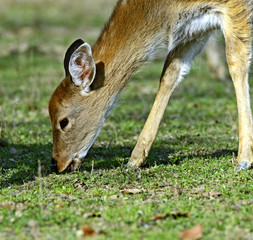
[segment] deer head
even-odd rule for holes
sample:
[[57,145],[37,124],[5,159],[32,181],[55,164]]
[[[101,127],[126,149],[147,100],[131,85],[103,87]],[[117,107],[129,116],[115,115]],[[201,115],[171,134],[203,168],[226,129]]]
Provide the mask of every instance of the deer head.
[[69,165],[72,171],[80,167],[82,158],[84,158],[95,140],[102,126],[108,112],[108,108],[110,104],[110,100],[103,85],[104,72],[102,63],[95,64],[92,54],[91,46],[79,39],[74,42],[69,48],[66,53],[64,61],[64,66],[66,75],[64,80],[60,84],[53,93],[49,102],[49,112],[51,121],[53,137],[52,169],[58,172],[63,172]]

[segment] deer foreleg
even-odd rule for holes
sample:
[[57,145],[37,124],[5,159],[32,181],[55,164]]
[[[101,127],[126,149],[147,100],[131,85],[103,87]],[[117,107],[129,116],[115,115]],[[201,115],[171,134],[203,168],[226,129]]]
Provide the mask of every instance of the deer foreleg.
[[177,47],[174,51],[169,54],[165,63],[163,72],[161,77],[160,84],[156,98],[150,113],[141,133],[139,137],[136,145],[132,153],[128,166],[137,167],[141,166],[145,160],[151,148],[154,141],[161,121],[170,98],[173,92],[177,85],[186,73],[189,71],[191,63],[193,59],[201,50],[207,41],[208,36],[201,41],[196,42],[196,41],[191,42],[182,46]]
[[253,163],[253,128],[252,115],[250,106],[250,102],[248,80],[248,74],[250,62],[251,50],[251,33],[249,30],[247,33],[247,29],[245,26],[244,31],[244,37],[236,37],[229,32],[225,31],[226,45],[226,52],[229,69],[234,85],[235,90],[236,94],[238,111],[239,127],[239,143],[238,156],[237,160],[239,165],[238,166],[238,170],[242,170],[247,169],[251,167]]

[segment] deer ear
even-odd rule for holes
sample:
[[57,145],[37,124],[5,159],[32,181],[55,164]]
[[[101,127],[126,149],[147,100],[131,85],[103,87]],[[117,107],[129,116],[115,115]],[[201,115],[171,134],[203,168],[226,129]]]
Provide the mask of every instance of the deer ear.
[[84,43],[85,42],[81,39],[77,39],[77,40],[73,42],[67,50],[65,56],[64,61],[65,75],[66,77],[70,75],[69,70],[69,64],[70,58],[73,53],[78,47]]
[[72,78],[73,83],[77,86],[81,86],[82,93],[88,93],[90,90],[90,86],[94,80],[95,76],[96,69],[94,60],[92,56],[92,53],[90,45],[88,43],[84,43],[78,47],[71,56],[70,58],[69,65],[69,72]]

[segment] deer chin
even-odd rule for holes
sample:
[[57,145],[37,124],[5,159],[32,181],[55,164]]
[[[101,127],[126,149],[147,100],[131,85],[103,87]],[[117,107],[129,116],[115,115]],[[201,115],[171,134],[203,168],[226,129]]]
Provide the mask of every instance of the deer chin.
[[69,159],[69,160],[63,163],[60,162],[58,163],[57,164],[58,173],[62,173],[64,171],[72,164],[73,160],[74,159]]

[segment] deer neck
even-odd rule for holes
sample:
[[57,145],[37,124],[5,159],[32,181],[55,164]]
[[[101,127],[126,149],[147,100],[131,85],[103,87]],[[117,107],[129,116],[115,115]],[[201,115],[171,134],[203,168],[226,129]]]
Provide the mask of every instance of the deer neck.
[[147,17],[142,10],[135,9],[135,11],[130,11],[132,6],[124,5],[120,0],[114,11],[111,18],[105,27],[93,48],[93,56],[97,65],[103,66],[104,73],[103,85],[109,87],[113,93],[120,92],[126,84],[131,76],[150,58],[154,51],[164,39],[162,31],[156,31],[162,28],[156,25],[160,24],[159,21],[152,23],[152,27],[147,21]]

